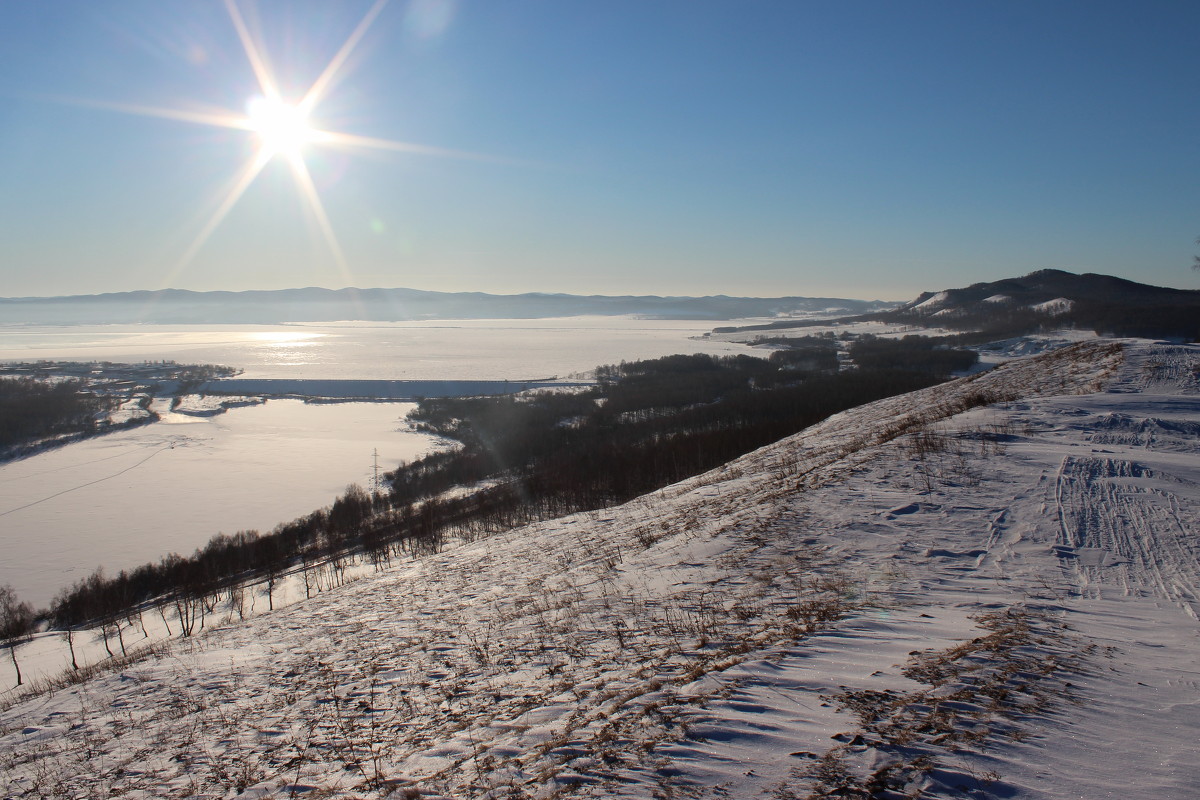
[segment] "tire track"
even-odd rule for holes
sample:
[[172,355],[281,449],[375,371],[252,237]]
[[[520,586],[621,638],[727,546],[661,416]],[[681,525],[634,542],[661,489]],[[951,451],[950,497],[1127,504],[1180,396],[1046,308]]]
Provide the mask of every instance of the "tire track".
[[51,469],[47,469],[15,477],[7,478],[2,483],[9,484],[51,474],[56,474],[81,467],[116,459],[121,458],[127,455],[130,448],[116,454],[65,465]]
[[1060,527],[1058,553],[1075,573],[1085,596],[1098,597],[1103,585],[1119,585],[1126,594],[1147,594],[1172,601],[1197,618],[1197,596],[1193,588],[1200,580],[1200,550],[1192,533],[1199,525],[1170,488],[1171,483],[1185,483],[1178,478],[1149,468],[1137,462],[1120,458],[1066,457],[1060,468],[1056,489]]
[[8,510],[0,512],[0,518],[32,507],[72,492],[113,479],[131,471],[143,465],[159,454],[175,447],[174,443],[156,450],[149,455],[130,466],[110,475],[65,489],[42,498]]

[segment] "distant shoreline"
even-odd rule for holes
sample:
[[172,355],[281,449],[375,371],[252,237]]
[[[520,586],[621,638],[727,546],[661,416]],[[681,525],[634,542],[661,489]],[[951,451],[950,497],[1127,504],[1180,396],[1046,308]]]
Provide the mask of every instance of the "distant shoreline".
[[210,395],[252,396],[324,400],[403,401],[414,402],[424,398],[436,398],[510,394],[533,389],[564,388],[593,385],[591,381],[553,378],[522,380],[383,380],[361,379],[272,379],[233,378],[209,381],[197,387],[194,392]]

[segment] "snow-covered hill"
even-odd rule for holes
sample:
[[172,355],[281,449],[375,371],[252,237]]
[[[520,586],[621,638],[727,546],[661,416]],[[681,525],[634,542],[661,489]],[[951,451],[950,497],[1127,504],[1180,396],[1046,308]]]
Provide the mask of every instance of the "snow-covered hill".
[[968,287],[923,293],[911,302],[903,304],[883,317],[1002,315],[1017,309],[1024,309],[1048,316],[1056,316],[1068,313],[1079,303],[1092,306],[1136,308],[1170,307],[1194,309],[1200,301],[1200,292],[1152,286],[1111,276],[1088,273],[1080,275],[1054,269],[1043,269],[1021,277],[974,284]]
[[616,508],[551,521],[447,550],[279,610],[169,645],[119,670],[18,702],[0,713],[0,789],[6,797],[807,797],[837,797],[1193,798],[1200,783],[1200,542],[1200,347],[1093,340],[920,392],[861,407],[706,474]]

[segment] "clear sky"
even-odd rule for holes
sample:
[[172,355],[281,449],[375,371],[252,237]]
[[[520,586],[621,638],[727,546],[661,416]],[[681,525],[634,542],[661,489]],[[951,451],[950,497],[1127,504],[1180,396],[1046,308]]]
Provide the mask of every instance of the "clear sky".
[[[642,294],[823,295],[891,299],[1051,268],[1112,274],[1161,285],[1200,289],[1200,274],[1191,269],[1200,217],[1200,1],[1064,0],[772,0],[521,0],[261,1],[57,0],[0,4],[0,296],[40,296],[174,287],[199,290],[374,286],[456,291]],[[282,107],[299,102],[332,62],[308,115],[297,127],[264,111],[274,85]]]

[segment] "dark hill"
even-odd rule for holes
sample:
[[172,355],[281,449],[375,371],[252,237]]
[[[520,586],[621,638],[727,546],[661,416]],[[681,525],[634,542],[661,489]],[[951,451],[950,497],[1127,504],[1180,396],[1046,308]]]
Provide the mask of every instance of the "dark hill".
[[[1064,328],[1079,328],[1109,335],[1200,340],[1200,291],[1152,286],[1112,276],[1089,273],[1081,275],[1054,269],[1043,269],[1021,277],[978,283],[962,288],[923,293],[914,300],[892,310],[841,317],[839,322],[879,321],[974,332],[971,338],[984,341]],[[783,320],[759,325],[714,329],[719,333],[767,332],[828,324],[829,320],[819,321]]]
[[998,335],[1017,335],[1049,328],[1075,327],[1092,329],[1099,333],[1116,335],[1197,339],[1200,335],[1200,291],[1175,289],[1148,285],[1117,277],[1090,273],[1079,275],[1060,270],[1044,269],[1022,277],[976,284],[963,288],[923,293],[913,301],[874,317],[888,321],[942,326],[962,330],[976,330]]
[[1008,278],[993,282],[977,283],[965,288],[947,290],[937,293],[926,292],[913,301],[898,308],[895,314],[914,313],[930,315],[945,311],[953,313],[977,311],[982,303],[1013,307],[1028,307],[1063,299],[1072,303],[1103,304],[1123,306],[1150,306],[1200,303],[1200,292],[1152,286],[1117,277],[1090,273],[1078,275],[1060,270],[1044,269],[1019,278]]

